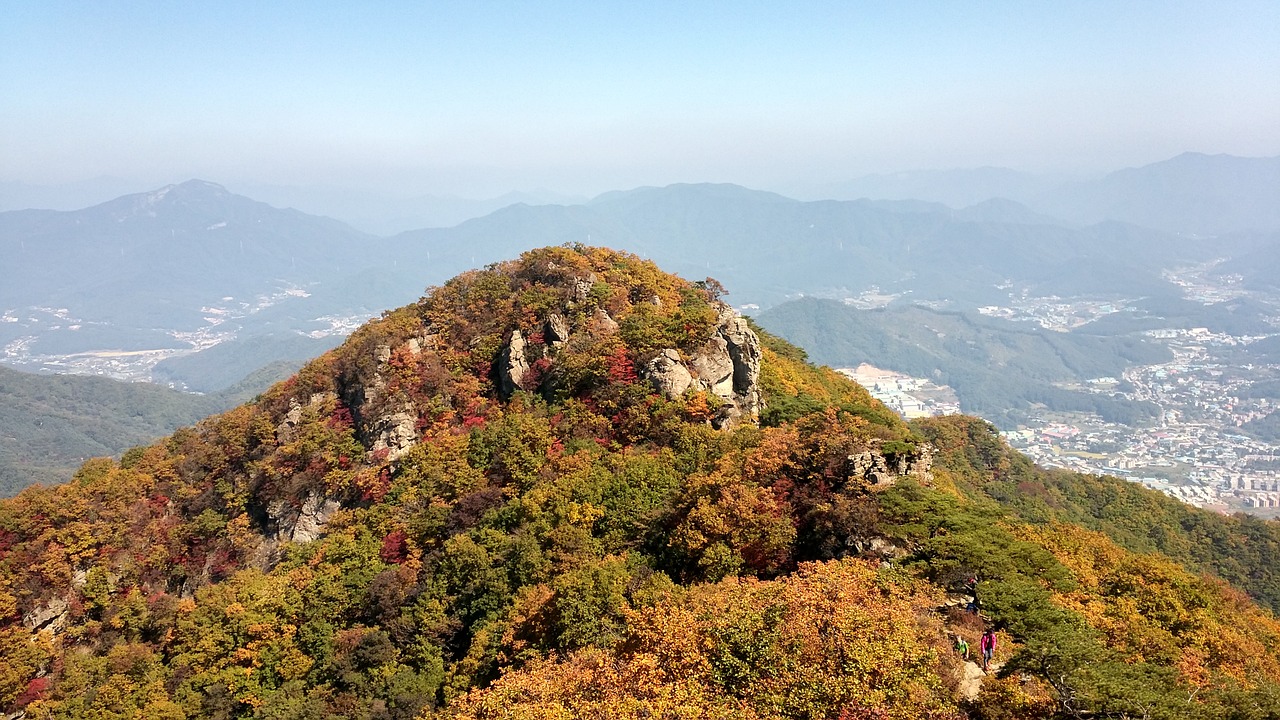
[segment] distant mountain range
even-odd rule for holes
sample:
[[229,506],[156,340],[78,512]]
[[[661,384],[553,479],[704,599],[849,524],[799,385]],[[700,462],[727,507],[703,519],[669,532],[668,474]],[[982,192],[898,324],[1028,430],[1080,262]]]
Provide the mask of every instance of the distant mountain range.
[[1207,236],[1246,231],[1280,230],[1280,157],[1252,158],[1187,152],[1164,162],[1120,170],[1095,179],[1070,181],[993,167],[960,170],[926,171],[867,176],[825,188],[825,192],[840,199],[910,199],[939,202],[959,208],[993,198],[1013,199],[1036,211],[1080,223],[1095,223],[1108,220],[1125,222],[1173,233]]
[[[419,194],[403,192],[378,192],[323,185],[288,185],[249,183],[230,183],[231,190],[275,206],[338,219],[368,233],[387,235],[423,227],[448,227],[516,203],[539,204],[574,204],[585,202],[587,198],[538,189],[527,192],[513,191],[489,198],[477,199],[445,195]],[[149,188],[120,178],[103,177],[78,182],[55,185],[38,185],[19,182],[0,182],[0,211],[28,209],[77,210]]]
[[[168,329],[200,327],[206,317],[250,311],[267,295],[305,288],[343,274],[343,258],[367,254],[374,239],[338,222],[290,210],[282,210],[232,194],[212,183],[192,181],[147,193],[131,195],[79,211],[25,210],[0,214],[0,248],[12,273],[0,291],[0,304],[7,308],[30,306],[68,309],[74,317],[63,323],[66,328],[76,325],[80,336],[96,336],[95,327],[109,323],[113,329],[165,336]],[[79,344],[68,335],[65,350],[96,346],[98,337]],[[173,338],[151,340],[175,344]]]
[[652,257],[688,277],[710,275],[735,288],[734,303],[767,306],[803,295],[853,297],[873,287],[891,295],[910,293],[913,298],[976,305],[1007,295],[995,286],[1009,281],[1041,293],[1106,293],[1147,295],[1173,291],[1158,275],[1167,263],[1204,259],[1211,249],[1197,241],[1115,222],[1083,227],[1038,218],[1033,212],[1010,202],[991,202],[958,212],[937,204],[860,201],[800,201],[731,185],[677,185],[606,194],[583,206],[513,206],[453,228],[408,232],[395,237],[402,254],[429,248],[433,258],[459,270],[489,257],[507,257],[530,245],[601,242]]
[[[453,273],[513,256],[530,246],[572,243],[606,244],[650,257],[689,278],[715,277],[733,289],[738,306],[765,308],[799,297],[855,298],[866,295],[965,308],[1006,300],[1010,292],[1172,300],[1180,292],[1160,276],[1170,265],[1242,257],[1245,265],[1223,264],[1253,284],[1272,282],[1280,265],[1277,208],[1274,158],[1251,159],[1187,154],[1166,162],[1113,174],[1095,183],[1045,188],[1019,174],[988,168],[977,172],[965,200],[1018,188],[1031,199],[986,198],[958,210],[925,198],[807,202],[732,185],[678,185],[607,193],[580,205],[539,205],[516,203],[451,227],[421,229],[384,237],[363,233],[342,222],[252,200],[212,183],[195,180],[73,211],[25,210],[0,213],[0,247],[8,271],[0,292],[0,352],[4,361],[65,371],[74,353],[156,351],[157,375],[189,387],[218,390],[189,371],[202,363],[161,358],[223,344],[222,356],[239,364],[212,374],[229,384],[253,369],[253,362],[318,353],[379,309],[405,304]],[[931,186],[936,197],[965,183],[965,173],[895,178],[898,193]],[[1207,240],[1196,233],[1261,226]]]
[[[1254,158],[1189,152],[1164,161],[1092,177],[1032,173],[1000,167],[955,168],[866,175],[845,181],[807,188],[795,197],[812,200],[891,200],[941,204],[956,210],[998,199],[1015,201],[1046,217],[1083,224],[1115,220],[1173,232],[1209,235],[1250,230],[1280,230],[1280,157]],[[291,185],[233,182],[224,183],[234,192],[277,206],[337,219],[367,233],[387,236],[412,229],[450,227],[518,203],[533,205],[575,205],[588,203],[588,198],[541,189],[510,192],[482,199],[399,190],[369,191],[331,185]],[[119,178],[102,177],[55,186],[0,180],[0,212],[36,208],[68,211],[88,207],[150,187]]]
[[1007,168],[986,166],[985,167],[936,170],[921,170],[882,174],[870,174],[818,188],[811,193],[814,197],[830,197],[836,199],[915,200],[941,203],[953,208],[967,207],[994,198],[1027,200],[1049,191],[1067,182],[1065,178],[1048,178]]
[[0,288],[0,342],[12,362],[15,342],[24,353],[45,356],[103,351],[179,350],[205,347],[224,339],[280,332],[324,335],[346,316],[359,315],[340,335],[391,300],[405,302],[421,291],[385,290],[385,273],[371,273],[385,252],[388,241],[357,231],[338,221],[274,207],[236,195],[213,183],[192,181],[74,211],[29,210],[0,213],[0,250],[6,259],[7,280]]

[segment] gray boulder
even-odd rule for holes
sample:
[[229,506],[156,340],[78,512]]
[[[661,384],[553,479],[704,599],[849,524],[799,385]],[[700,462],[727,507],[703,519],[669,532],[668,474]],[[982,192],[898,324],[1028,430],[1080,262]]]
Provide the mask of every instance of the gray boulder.
[[561,345],[569,339],[570,329],[568,322],[563,316],[557,313],[550,313],[544,327],[544,336],[548,344],[554,346]]
[[499,376],[500,390],[504,397],[509,397],[521,388],[521,383],[530,367],[526,354],[526,342],[519,329],[512,331],[509,341],[500,356]]
[[678,351],[674,349],[664,349],[645,366],[643,376],[649,380],[657,390],[670,399],[674,399],[683,395],[694,383],[694,377],[684,365]]

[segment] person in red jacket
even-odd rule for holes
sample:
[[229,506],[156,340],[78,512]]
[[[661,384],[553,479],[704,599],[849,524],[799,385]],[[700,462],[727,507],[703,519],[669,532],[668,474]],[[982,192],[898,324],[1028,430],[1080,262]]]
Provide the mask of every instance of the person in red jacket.
[[980,641],[980,648],[982,656],[982,670],[986,672],[992,659],[996,643],[996,639],[994,633],[991,629],[987,629],[983,634]]

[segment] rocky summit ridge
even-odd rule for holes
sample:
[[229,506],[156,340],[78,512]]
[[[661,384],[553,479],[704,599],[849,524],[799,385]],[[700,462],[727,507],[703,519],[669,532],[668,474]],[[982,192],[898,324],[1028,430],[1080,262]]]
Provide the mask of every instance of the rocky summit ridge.
[[[1246,596],[1276,600],[1264,563],[1217,547],[1266,547],[1267,529],[1170,508],[1161,497],[1119,481],[1046,473],[1008,449],[986,422],[961,416],[907,424],[855,385],[734,313],[714,279],[691,283],[627,253],[576,245],[538,249],[429,288],[420,301],[386,313],[255,400],[115,459],[90,460],[69,483],[0,501],[0,711],[27,718],[487,718],[542,717],[857,718],[1276,717],[1280,707],[1280,622]],[[955,648],[977,645],[985,629],[999,638],[985,674]],[[1160,522],[1157,534],[1106,511],[1110,502]],[[1234,572],[1235,588],[1208,574]]]

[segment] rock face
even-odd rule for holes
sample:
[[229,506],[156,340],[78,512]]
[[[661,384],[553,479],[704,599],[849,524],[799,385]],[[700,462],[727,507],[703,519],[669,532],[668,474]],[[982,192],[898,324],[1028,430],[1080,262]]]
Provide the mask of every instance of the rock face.
[[754,422],[763,406],[759,386],[760,361],[762,354],[759,340],[746,321],[727,305],[718,302],[719,317],[712,337],[701,347],[691,353],[687,363],[683,362],[680,353],[674,349],[665,349],[643,368],[642,376],[649,380],[658,391],[673,399],[690,389],[706,391],[720,400],[721,404],[711,422],[715,428],[729,428],[744,418]]
[[900,477],[914,477],[926,483],[931,481],[932,447],[926,444],[917,447],[915,454],[897,456],[892,464],[883,454],[876,450],[869,450],[848,456],[847,474],[852,479],[859,479],[877,487],[887,487],[895,484]]
[[407,343],[407,348],[411,354],[415,356],[419,355],[426,350],[435,350],[437,346],[438,334],[436,327],[432,324],[428,324],[423,330],[422,334],[417,337],[410,338]]
[[402,411],[377,419],[374,425],[375,434],[371,448],[373,452],[387,451],[387,459],[391,461],[397,460],[409,451],[416,443],[418,439],[416,417],[411,413]]
[[570,329],[567,320],[561,315],[557,313],[550,313],[545,324],[544,333],[547,343],[553,346],[558,346],[569,340]]
[[604,333],[616,333],[619,329],[619,325],[604,309],[597,309],[593,317],[595,323]]
[[589,297],[592,289],[597,281],[597,276],[593,273],[587,273],[587,275],[574,280],[572,296],[575,302],[585,302]]
[[36,632],[47,629],[56,635],[62,631],[66,624],[69,612],[69,605],[63,598],[54,598],[44,605],[24,615],[22,619],[23,624],[29,631]]
[[734,393],[735,364],[728,350],[728,343],[722,335],[716,335],[709,340],[707,344],[691,357],[690,363],[693,373],[704,382],[712,393],[720,397],[730,398]]
[[[304,406],[294,399],[291,404],[282,421],[276,428],[276,437],[281,441],[287,441],[293,438],[294,431],[301,422]],[[318,407],[337,398],[337,394],[330,392],[312,394],[307,407]]]
[[[389,345],[380,345],[375,349],[376,370],[370,383],[351,394],[348,403],[355,407],[360,417],[360,434],[371,455],[385,452],[388,460],[395,461],[409,451],[419,440],[415,409],[411,402],[402,402],[371,416],[365,416],[366,407],[376,405],[386,391],[387,383],[386,372],[394,352]],[[403,347],[414,357],[435,346],[436,335],[429,330],[421,336],[409,339]]]
[[510,338],[500,357],[499,374],[500,390],[504,397],[508,397],[521,387],[521,383],[530,366],[526,356],[526,343],[522,333],[518,329],[512,331]]
[[654,386],[657,390],[670,398],[680,397],[694,382],[694,377],[682,362],[679,352],[673,349],[667,349],[662,351],[645,366],[643,374]]
[[863,479],[873,485],[891,485],[896,480],[895,476],[891,475],[888,469],[885,457],[877,452],[865,451],[848,457],[850,477]]
[[755,417],[763,407],[758,383],[761,364],[762,352],[758,337],[750,328],[745,319],[735,314],[726,320],[723,314],[719,333],[726,340],[727,349],[734,366],[733,387],[734,395],[741,399],[741,408],[744,413]]
[[862,538],[850,538],[849,546],[861,554],[875,556],[883,561],[899,559],[909,554],[908,550],[904,547],[881,537],[866,537]]
[[312,492],[305,497],[300,507],[293,508],[280,501],[271,504],[267,514],[276,527],[275,539],[303,543],[317,539],[321,534],[330,517],[339,509],[340,505],[336,500],[326,498],[318,492]]
[[933,477],[931,472],[933,457],[933,446],[925,444],[918,447],[918,451],[914,457],[900,457],[897,462],[896,469],[898,476],[912,476],[926,483],[932,481]]

